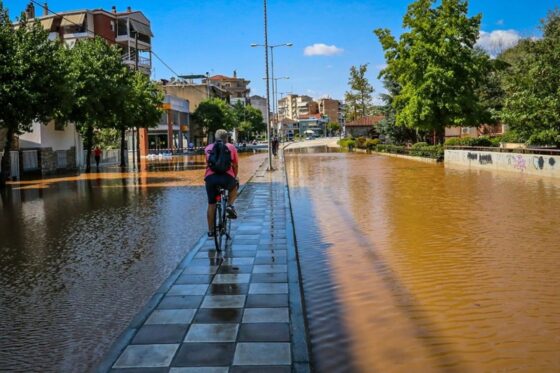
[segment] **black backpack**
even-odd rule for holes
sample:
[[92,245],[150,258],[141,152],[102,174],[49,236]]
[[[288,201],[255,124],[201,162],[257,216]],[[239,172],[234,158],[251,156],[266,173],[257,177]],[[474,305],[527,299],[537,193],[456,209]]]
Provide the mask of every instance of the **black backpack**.
[[210,169],[214,172],[218,174],[223,174],[227,172],[231,167],[232,161],[231,157],[231,153],[227,145],[219,140],[215,142],[208,159],[208,165]]

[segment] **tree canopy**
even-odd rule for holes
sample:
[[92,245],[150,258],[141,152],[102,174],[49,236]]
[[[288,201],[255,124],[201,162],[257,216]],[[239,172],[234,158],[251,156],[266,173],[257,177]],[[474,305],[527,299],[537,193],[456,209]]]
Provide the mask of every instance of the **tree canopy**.
[[218,98],[211,98],[201,102],[193,114],[192,120],[201,127],[206,135],[212,134],[219,129],[233,130],[235,123],[235,116],[229,105],[224,101]]
[[23,16],[18,27],[14,29],[7,12],[0,1],[0,128],[7,128],[7,135],[2,162],[2,172],[0,176],[0,184],[4,184],[10,173],[10,153],[13,136],[30,130],[33,122],[38,121],[46,123],[50,121],[64,118],[71,102],[70,90],[71,82],[67,78],[66,51],[60,43],[49,41],[47,32],[42,28],[38,22],[28,22]]
[[508,125],[525,139],[530,139],[531,136],[540,137],[547,133],[553,138],[560,134],[560,75],[560,11],[557,10],[549,13],[542,25],[543,37],[537,40],[525,40],[513,49],[505,52],[499,58],[508,63],[509,67],[503,75],[504,89],[506,93],[503,112],[503,118]]
[[453,125],[479,125],[484,115],[484,109],[480,104],[476,90],[479,85],[489,59],[487,55],[476,52],[475,44],[479,35],[481,16],[468,17],[468,2],[464,0],[442,0],[440,5],[435,6],[436,0],[418,0],[409,5],[403,21],[404,32],[397,41],[387,29],[377,29],[375,32],[385,52],[387,67],[380,73],[381,78],[389,76],[401,87],[400,91],[394,98],[392,105],[396,110],[395,121],[397,125],[404,125],[421,129],[434,130],[442,136],[445,127]]
[[235,121],[235,127],[239,133],[239,140],[250,140],[251,134],[261,132],[266,130],[266,126],[261,111],[250,105],[244,105],[240,102],[238,102],[233,106],[233,110]]
[[352,66],[350,70],[350,75],[348,83],[350,90],[345,93],[345,97],[346,111],[345,115],[348,122],[364,116],[370,115],[372,111],[373,107],[372,95],[374,90],[365,75],[367,71],[367,65],[368,64],[357,66]]

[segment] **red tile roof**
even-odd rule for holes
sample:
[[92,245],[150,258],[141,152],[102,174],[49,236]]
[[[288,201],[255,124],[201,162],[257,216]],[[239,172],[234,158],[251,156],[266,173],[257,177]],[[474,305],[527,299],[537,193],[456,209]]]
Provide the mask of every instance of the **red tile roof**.
[[378,125],[384,118],[384,115],[372,115],[374,116],[369,116],[361,117],[353,121],[349,122],[348,122],[344,125],[347,127],[369,127]]
[[235,79],[237,78],[233,78],[222,75],[217,75],[210,77],[210,80],[230,80]]

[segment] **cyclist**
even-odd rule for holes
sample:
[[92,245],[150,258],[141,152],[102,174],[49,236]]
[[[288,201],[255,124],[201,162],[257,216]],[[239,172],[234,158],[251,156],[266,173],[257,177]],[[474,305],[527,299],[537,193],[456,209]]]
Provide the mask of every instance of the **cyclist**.
[[[239,163],[238,154],[234,145],[227,142],[228,138],[228,132],[223,129],[218,129],[215,134],[215,143],[208,145],[205,149],[206,160],[207,164],[205,176],[206,191],[208,198],[207,220],[208,224],[208,236],[213,238],[214,232],[214,224],[216,209],[216,198],[219,194],[219,189],[222,188],[229,190],[228,204],[226,211],[229,219],[237,219],[237,214],[233,204],[237,196],[238,183],[237,178]],[[219,172],[213,163],[221,163],[226,172]]]

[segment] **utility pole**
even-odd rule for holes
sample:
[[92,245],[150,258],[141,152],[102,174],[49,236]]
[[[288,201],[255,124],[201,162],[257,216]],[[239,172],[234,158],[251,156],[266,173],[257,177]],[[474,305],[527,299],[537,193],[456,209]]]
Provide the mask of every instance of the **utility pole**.
[[266,85],[267,107],[266,118],[267,126],[268,148],[268,159],[269,163],[268,170],[273,172],[272,159],[271,127],[270,118],[270,87],[268,57],[268,48],[269,50],[268,41],[268,35],[267,12],[267,0],[264,0],[264,38],[265,46],[264,44],[265,53]]
[[[138,40],[138,33],[136,30],[135,35],[135,69],[137,73],[139,69],[139,61]],[[140,128],[138,123],[137,132],[137,150],[136,154],[137,158],[136,157],[137,163],[137,169],[140,170]]]

